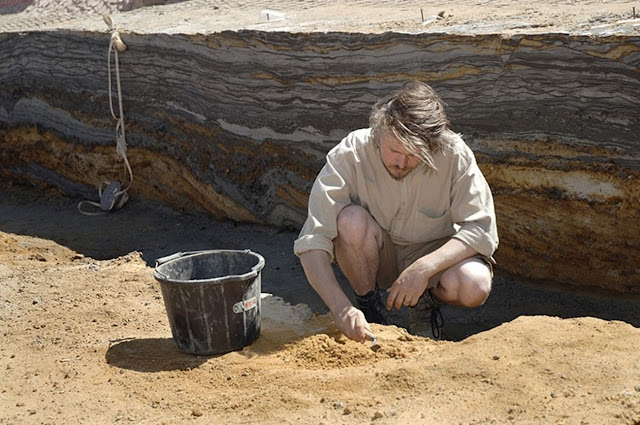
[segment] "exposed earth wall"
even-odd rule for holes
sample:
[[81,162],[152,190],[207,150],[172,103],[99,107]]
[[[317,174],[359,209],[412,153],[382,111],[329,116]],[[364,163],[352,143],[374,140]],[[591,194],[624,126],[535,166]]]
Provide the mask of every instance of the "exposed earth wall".
[[[595,37],[563,34],[475,35],[385,33],[381,34],[225,31],[206,35],[121,33],[128,49],[118,55],[125,115],[127,151],[134,177],[130,195],[161,200],[184,209],[205,211],[216,217],[298,229],[305,218],[308,192],[328,150],[351,130],[367,126],[369,110],[376,100],[412,78],[430,83],[447,103],[453,129],[461,133],[475,152],[481,168],[494,191],[501,241],[496,257],[501,270],[526,278],[624,292],[640,292],[640,71],[640,35]],[[107,60],[109,34],[105,32],[46,31],[0,34],[0,178],[58,188],[71,195],[97,199],[97,187],[102,181],[123,180],[123,164],[115,149],[115,123],[109,110]],[[116,79],[112,80],[112,98],[117,112]]]

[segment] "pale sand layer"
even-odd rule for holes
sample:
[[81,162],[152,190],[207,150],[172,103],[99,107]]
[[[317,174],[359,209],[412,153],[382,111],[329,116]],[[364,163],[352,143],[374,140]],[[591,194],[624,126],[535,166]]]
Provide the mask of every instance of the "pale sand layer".
[[[252,30],[301,32],[324,31],[369,32],[377,33],[391,31],[424,32],[442,31],[460,33],[533,33],[556,32],[584,33],[599,35],[624,34],[640,34],[640,7],[635,1],[558,1],[548,0],[527,2],[512,0],[466,0],[427,2],[414,0],[398,1],[371,1],[359,0],[345,4],[337,0],[309,1],[286,0],[275,3],[264,0],[249,3],[232,0],[197,0],[143,7],[155,0],[133,2],[74,0],[36,0],[19,13],[0,15],[0,32],[62,29],[100,31],[108,30],[100,16],[111,13],[119,28],[125,32],[198,33],[210,33],[227,30]],[[635,20],[633,13],[633,7],[637,7]]]

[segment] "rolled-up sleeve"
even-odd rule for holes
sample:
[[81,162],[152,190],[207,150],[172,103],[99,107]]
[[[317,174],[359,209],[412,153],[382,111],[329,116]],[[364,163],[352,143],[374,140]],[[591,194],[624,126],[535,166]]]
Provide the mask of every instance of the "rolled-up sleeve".
[[471,156],[468,166],[462,170],[453,183],[451,193],[451,209],[452,221],[459,227],[453,237],[466,243],[481,254],[490,257],[496,250],[499,242],[492,194],[489,186],[473,156]]
[[345,178],[349,168],[342,166],[345,162],[334,155],[332,150],[327,157],[327,162],[316,178],[309,197],[308,216],[302,228],[298,238],[294,243],[294,252],[297,256],[304,252],[316,249],[326,251],[333,261],[333,241],[337,235],[337,217],[341,210],[351,203],[351,190]]

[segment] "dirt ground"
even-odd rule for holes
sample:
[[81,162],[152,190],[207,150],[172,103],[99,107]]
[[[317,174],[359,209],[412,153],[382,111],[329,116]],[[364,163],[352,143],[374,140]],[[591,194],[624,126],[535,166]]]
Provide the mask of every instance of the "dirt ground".
[[[474,311],[449,309],[444,311],[448,340],[434,341],[394,326],[373,326],[381,345],[379,350],[347,340],[337,333],[319,299],[308,286],[290,246],[296,233],[264,227],[221,222],[133,198],[121,211],[92,218],[76,212],[77,201],[50,190],[36,190],[8,184],[0,188],[0,374],[0,424],[122,423],[161,424],[193,423],[260,424],[305,423],[314,424],[403,424],[407,423],[480,424],[640,424],[640,336],[637,300],[528,286],[499,275],[488,305]],[[242,350],[209,358],[181,353],[174,345],[159,285],[152,276],[155,259],[178,251],[209,249],[251,249],[265,257],[266,265],[262,272],[262,331],[258,341]]]
[[[520,282],[497,271],[494,291],[486,305],[475,310],[444,309],[446,340],[434,341],[393,326],[373,326],[381,346],[377,351],[339,336],[316,293],[309,288],[291,248],[296,232],[210,220],[205,216],[177,211],[134,197],[121,211],[91,218],[76,212],[77,199],[69,199],[54,191],[24,187],[0,181],[0,424],[74,424],[78,423],[203,424],[363,424],[640,424],[640,300],[611,295],[586,293],[570,288],[550,288],[541,283]],[[256,13],[244,24],[234,1],[197,1],[136,10],[120,16],[118,22],[135,27],[173,24],[172,32],[229,24],[225,19],[236,16],[235,26],[250,28],[325,30],[326,21],[311,18],[340,16],[332,28],[379,31],[424,26],[416,17],[422,6],[427,19],[443,9],[445,17],[432,22],[435,28],[461,24],[477,28],[522,29],[525,20],[529,31],[577,30],[632,19],[633,1],[463,1],[434,3],[384,2],[362,15],[364,2],[353,3],[349,14],[330,1],[310,3],[291,0],[280,4],[290,20],[257,23],[257,10],[271,5],[264,1],[253,4]],[[152,276],[155,259],[180,251],[249,248],[265,257],[266,265],[262,273],[262,336],[253,344],[240,351],[212,357],[201,357],[180,353],[173,342],[159,285]],[[58,9],[41,6],[69,3],[41,1],[17,14],[0,16],[0,30],[67,28],[82,25]],[[198,22],[199,8],[216,4],[220,13],[206,25]]]

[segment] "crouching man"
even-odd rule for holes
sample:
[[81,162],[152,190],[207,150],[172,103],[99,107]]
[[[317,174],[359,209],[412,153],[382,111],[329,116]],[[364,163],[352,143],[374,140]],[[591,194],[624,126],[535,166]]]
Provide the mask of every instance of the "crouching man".
[[[428,85],[412,81],[374,106],[370,118],[370,128],[353,131],[328,153],[325,165],[317,176],[309,197],[308,217],[294,245],[294,251],[299,257],[308,280],[333,314],[337,327],[349,338],[364,343],[371,322],[388,324],[387,311],[393,308],[414,307],[420,302],[431,309],[432,328],[437,338],[442,324],[438,319],[441,303],[476,308],[484,303],[491,291],[494,261],[492,256],[498,245],[497,227],[491,191],[477,164],[473,153],[459,135],[450,130],[443,102]],[[355,307],[340,286],[330,264],[335,260],[354,290]]]

